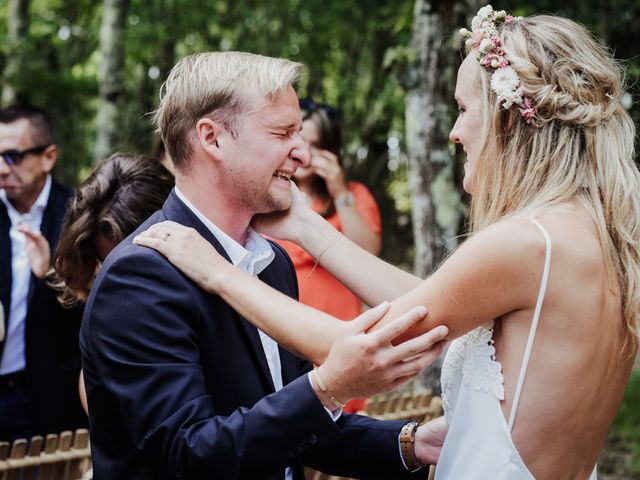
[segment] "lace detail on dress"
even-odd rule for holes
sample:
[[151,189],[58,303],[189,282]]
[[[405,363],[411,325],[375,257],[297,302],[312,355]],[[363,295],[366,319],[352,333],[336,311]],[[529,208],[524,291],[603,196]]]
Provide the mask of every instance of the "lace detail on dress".
[[446,420],[450,425],[453,416],[455,401],[459,393],[460,381],[466,386],[480,392],[488,393],[495,396],[499,400],[504,400],[504,381],[501,364],[495,360],[495,349],[493,337],[493,321],[478,327],[452,342],[444,360],[442,370],[442,394]]

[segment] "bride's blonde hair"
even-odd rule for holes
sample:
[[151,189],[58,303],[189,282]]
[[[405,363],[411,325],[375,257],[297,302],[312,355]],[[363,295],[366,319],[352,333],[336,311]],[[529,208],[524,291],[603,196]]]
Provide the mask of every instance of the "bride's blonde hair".
[[580,202],[592,216],[597,226],[613,292],[621,292],[623,317],[633,343],[637,345],[639,334],[640,300],[640,175],[634,161],[635,125],[621,103],[621,96],[624,92],[624,70],[603,45],[582,26],[571,20],[540,14],[500,25],[497,32],[508,60],[517,73],[526,96],[532,99],[536,109],[536,118],[528,125],[515,106],[508,110],[501,108],[490,86],[490,71],[479,67],[484,107],[483,149],[474,172],[470,219],[472,233],[504,218],[519,215],[534,215],[543,208],[572,200]]

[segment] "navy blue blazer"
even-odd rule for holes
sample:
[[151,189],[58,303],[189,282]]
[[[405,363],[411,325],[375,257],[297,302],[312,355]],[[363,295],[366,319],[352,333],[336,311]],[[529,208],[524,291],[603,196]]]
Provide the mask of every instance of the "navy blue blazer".
[[[80,353],[78,345],[78,337],[82,313],[81,308],[65,309],[60,306],[56,298],[56,292],[43,281],[31,275],[25,330],[25,349],[28,394],[34,404],[33,421],[37,434],[58,433],[63,430],[86,427],[88,422],[80,404],[78,392],[78,377],[80,369]],[[53,181],[40,230],[49,243],[53,257],[65,213],[73,191]],[[5,332],[9,315],[12,281],[10,228],[11,223],[4,203],[0,202],[0,299],[4,308]],[[4,342],[0,342],[0,357],[4,349]]]
[[[173,192],[162,207],[108,256],[94,284],[86,308],[81,331],[81,349],[90,413],[92,454],[95,479],[252,479],[283,480],[285,467],[292,466],[296,480],[303,479],[303,463],[336,474],[375,479],[419,478],[407,472],[399,459],[398,434],[403,422],[382,422],[355,415],[345,415],[335,424],[316,397],[304,372],[309,371],[309,364],[280,347],[284,388],[275,393],[258,331],[219,297],[205,293],[154,250],[131,244],[133,235],[166,218],[194,228],[226,257],[226,253],[211,233]],[[259,278],[290,296],[297,297],[297,283],[293,266],[284,251],[274,243],[275,259]]]

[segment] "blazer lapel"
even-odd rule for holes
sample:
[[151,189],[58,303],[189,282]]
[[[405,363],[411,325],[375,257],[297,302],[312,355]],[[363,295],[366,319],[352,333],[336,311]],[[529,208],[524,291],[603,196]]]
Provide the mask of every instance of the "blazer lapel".
[[[165,202],[162,210],[166,218],[186,226],[194,228],[203,238],[213,245],[216,250],[228,261],[231,261],[224,249],[208,227],[201,222],[198,218],[177,196],[173,190]],[[254,355],[254,359],[258,365],[261,372],[272,393],[275,389],[262,343],[257,328],[230,307],[229,308],[233,317],[237,319],[241,327],[241,330]]]
[[[300,376],[300,374],[308,369],[308,364],[302,359],[280,345],[278,345],[278,351],[280,354],[280,361],[282,376],[282,384],[285,385],[291,382]],[[282,285],[283,279],[280,275],[286,274],[280,270],[268,267],[257,277],[264,282],[272,286],[278,285]],[[277,247],[272,247],[276,253],[276,259],[278,252]]]
[[272,375],[268,365],[263,345],[257,328],[243,317],[234,311],[234,313],[237,317],[256,355],[256,359],[265,378],[270,388],[270,393],[275,392],[275,388]]
[[[279,345],[278,344],[281,367],[281,370],[283,385],[287,384],[299,377],[301,372],[302,360],[286,349]],[[278,280],[271,269],[267,268],[258,276],[262,281],[270,285],[277,285]]]

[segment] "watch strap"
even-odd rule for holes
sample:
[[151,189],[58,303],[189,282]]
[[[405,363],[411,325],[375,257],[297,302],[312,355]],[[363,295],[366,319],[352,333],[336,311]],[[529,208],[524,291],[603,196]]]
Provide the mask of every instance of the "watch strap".
[[402,428],[399,436],[400,448],[403,460],[406,466],[410,471],[414,471],[424,466],[417,458],[415,454],[415,435],[420,423],[416,422],[407,422]]

